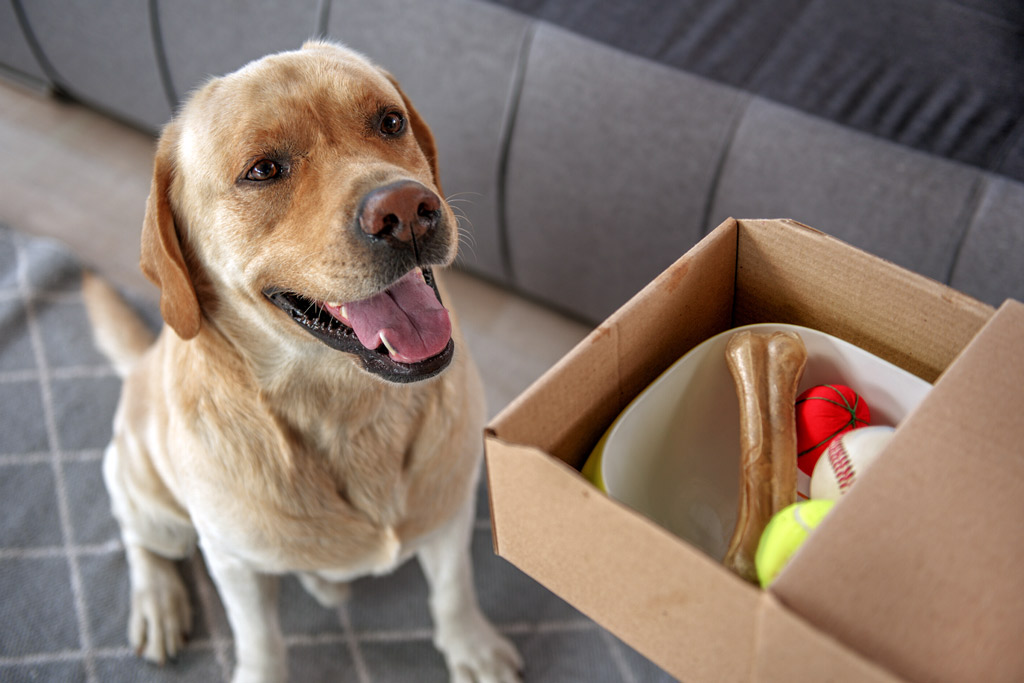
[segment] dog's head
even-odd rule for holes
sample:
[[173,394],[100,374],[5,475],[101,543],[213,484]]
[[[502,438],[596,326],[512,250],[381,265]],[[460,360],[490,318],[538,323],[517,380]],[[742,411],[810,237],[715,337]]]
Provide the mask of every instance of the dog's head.
[[193,338],[207,324],[239,343],[258,336],[300,351],[324,344],[359,361],[363,368],[388,380],[402,382],[431,377],[445,368],[452,358],[451,324],[434,285],[431,267],[450,264],[458,245],[456,220],[441,191],[435,147],[431,132],[391,76],[349,50],[317,41],[300,50],[266,57],[207,85],[195,94],[161,135],[143,232],[142,269],[160,287],[163,318],[183,340]]

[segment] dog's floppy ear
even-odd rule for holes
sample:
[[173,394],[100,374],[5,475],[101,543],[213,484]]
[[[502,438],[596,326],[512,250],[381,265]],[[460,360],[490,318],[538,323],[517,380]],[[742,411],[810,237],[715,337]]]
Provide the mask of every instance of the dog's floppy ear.
[[175,171],[175,147],[177,140],[177,129],[173,123],[166,127],[160,139],[155,159],[153,179],[147,202],[142,234],[141,267],[144,275],[160,288],[160,310],[165,321],[182,339],[189,340],[199,333],[201,316],[199,303],[182,251],[169,196],[171,184]]
[[439,193],[443,196],[441,185],[437,151],[433,135],[429,127],[422,118],[400,86],[396,78],[389,73],[384,72],[388,79],[399,93],[402,98],[414,136],[430,165],[435,185]]

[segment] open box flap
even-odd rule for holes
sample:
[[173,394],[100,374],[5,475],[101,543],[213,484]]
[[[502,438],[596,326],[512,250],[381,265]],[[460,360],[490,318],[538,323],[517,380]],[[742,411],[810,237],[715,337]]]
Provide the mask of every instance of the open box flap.
[[528,574],[672,674],[702,681],[744,681],[750,673],[757,613],[762,592],[724,571],[710,558],[638,514],[597,491],[574,470],[534,448],[512,445],[492,436],[485,441],[497,552]]
[[785,605],[866,656],[913,681],[1024,681],[1024,442],[1024,305],[1010,300],[998,312],[942,376],[916,411],[901,426],[882,458],[859,480],[771,588]]

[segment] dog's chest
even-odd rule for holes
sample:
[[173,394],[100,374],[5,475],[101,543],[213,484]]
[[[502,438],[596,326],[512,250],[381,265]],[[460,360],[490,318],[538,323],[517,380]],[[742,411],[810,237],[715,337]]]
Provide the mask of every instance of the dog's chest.
[[403,518],[406,512],[406,501],[409,484],[408,459],[415,448],[415,442],[410,443],[373,426],[355,429],[342,425],[330,425],[324,430],[328,438],[315,445],[315,451],[307,456],[321,461],[339,496],[351,506],[379,524],[393,526]]
[[337,495],[347,504],[376,523],[385,526],[398,526],[406,516],[417,512],[409,509],[409,492],[419,486],[423,468],[428,467],[442,441],[428,436],[435,430],[423,428],[428,421],[432,427],[438,426],[429,402],[414,401],[401,394],[402,401],[392,396],[377,396],[374,405],[355,405],[344,398],[322,404],[318,410],[305,410],[294,420],[290,421],[293,447],[302,451],[300,460],[329,478]]
[[[306,385],[303,391],[289,391],[285,402],[269,391],[240,411],[200,410],[205,430],[206,468],[188,468],[186,492],[193,517],[202,534],[214,538],[265,571],[383,571],[392,567],[420,538],[448,519],[465,497],[474,462],[464,445],[466,428],[446,401],[422,390],[353,400],[352,392],[328,391]],[[226,450],[233,452],[229,459],[219,455]]]

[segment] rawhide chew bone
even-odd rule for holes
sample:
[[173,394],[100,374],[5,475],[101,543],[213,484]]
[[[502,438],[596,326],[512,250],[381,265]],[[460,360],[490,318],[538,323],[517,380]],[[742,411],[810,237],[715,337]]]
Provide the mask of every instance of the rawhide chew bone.
[[776,513],[797,500],[797,454],[795,420],[795,403],[798,385],[806,363],[807,351],[799,335],[789,332],[757,333],[744,330],[733,335],[727,344],[726,359],[736,387],[740,411],[740,484],[737,523],[723,563],[748,581],[757,582],[755,557],[759,541],[765,526]]

